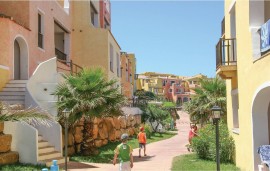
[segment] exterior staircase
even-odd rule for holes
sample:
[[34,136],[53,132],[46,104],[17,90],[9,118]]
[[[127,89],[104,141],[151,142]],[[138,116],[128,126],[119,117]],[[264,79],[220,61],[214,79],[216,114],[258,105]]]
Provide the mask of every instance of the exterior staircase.
[[[24,109],[25,107],[26,83],[27,85],[28,80],[10,80],[0,92],[0,101],[10,105],[15,105],[19,107],[18,109]],[[44,140],[44,139],[40,134],[38,137],[38,163],[42,164],[46,164],[48,167],[52,165],[52,160],[57,160],[58,162],[57,161],[58,164],[65,163],[65,159],[60,152],[56,151],[54,146],[51,146],[48,141]]]
[[10,80],[5,86],[0,93],[0,101],[1,101],[10,105],[21,105],[23,108],[25,105],[25,100],[26,84],[28,80]]
[[38,137],[38,159],[39,159],[38,163],[45,164],[48,166],[48,167],[52,165],[52,160],[57,160],[57,164],[60,164],[65,163],[65,159],[60,152],[56,151],[54,147],[49,145],[49,142],[43,139],[43,138],[40,134]]

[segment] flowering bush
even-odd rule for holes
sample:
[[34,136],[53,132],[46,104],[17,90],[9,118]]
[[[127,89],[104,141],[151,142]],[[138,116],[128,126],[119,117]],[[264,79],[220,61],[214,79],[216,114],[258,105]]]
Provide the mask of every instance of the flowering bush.
[[[192,139],[192,146],[191,144],[192,149],[196,152],[199,157],[203,159],[208,159],[214,161],[216,161],[216,141],[215,126],[211,124],[207,124],[197,132],[200,135]],[[219,138],[220,142],[219,145],[220,161],[223,162],[228,162],[232,163],[235,151],[235,147],[233,138],[229,135],[229,131],[228,130],[227,125],[222,122],[219,125]]]

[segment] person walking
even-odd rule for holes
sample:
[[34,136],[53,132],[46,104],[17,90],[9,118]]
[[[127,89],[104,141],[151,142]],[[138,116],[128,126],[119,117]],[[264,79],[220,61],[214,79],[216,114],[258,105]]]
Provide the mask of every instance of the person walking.
[[128,135],[127,134],[123,134],[122,133],[121,138],[122,143],[118,145],[114,151],[115,155],[114,154],[113,165],[117,164],[116,163],[118,157],[120,161],[119,171],[131,171],[131,169],[133,166],[133,158],[132,151],[133,151],[131,147],[127,144],[128,139]]
[[140,127],[140,131],[137,137],[138,138],[139,146],[139,157],[141,157],[141,149],[144,148],[144,156],[148,156],[146,154],[146,142],[147,138],[146,137],[146,133],[144,132],[144,128],[142,127]]
[[189,152],[191,150],[191,146],[192,140],[195,136],[198,136],[197,131],[197,126],[195,125],[191,125],[190,128],[192,129],[190,129],[188,138],[189,144],[186,145]]

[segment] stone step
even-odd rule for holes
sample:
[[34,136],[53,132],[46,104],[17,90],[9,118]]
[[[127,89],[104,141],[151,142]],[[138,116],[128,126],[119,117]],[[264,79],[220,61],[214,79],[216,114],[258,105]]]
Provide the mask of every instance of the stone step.
[[[50,167],[52,164],[52,160],[57,160],[57,164],[59,164],[57,165],[65,163],[65,158],[63,157],[58,157],[53,159],[43,160],[42,160],[37,163],[46,164],[47,167]],[[67,161],[69,161],[69,158],[67,158]]]
[[5,87],[1,90],[4,92],[25,92],[26,90],[26,88],[24,87]]
[[51,151],[53,152],[43,153],[39,154],[39,160],[53,160],[53,159],[58,157],[62,157],[62,154],[56,151]]
[[40,135],[38,135],[38,141],[42,141],[43,139],[44,138]]
[[26,87],[26,84],[22,83],[15,84],[13,83],[8,83],[4,86],[7,87]]
[[8,100],[6,101],[11,100],[24,100],[25,98],[25,96],[23,95],[16,95],[12,96],[6,95],[1,95],[0,98],[0,100]]
[[42,141],[38,141],[38,148],[40,148],[44,147],[49,146],[49,143],[47,141],[41,140]]
[[47,147],[42,147],[38,149],[38,151],[39,155],[45,153],[47,153],[55,151],[54,147],[52,146],[45,146]]
[[0,91],[0,96],[8,96],[6,95],[14,96],[21,95],[25,95],[25,92],[23,91],[16,91],[18,92],[14,91],[2,91],[1,93]]
[[23,105],[24,106],[25,105],[25,101],[23,100],[9,100],[3,99],[5,100],[1,100],[2,102],[10,105]]
[[25,84],[29,81],[27,80],[11,80],[7,83],[21,84],[21,83]]

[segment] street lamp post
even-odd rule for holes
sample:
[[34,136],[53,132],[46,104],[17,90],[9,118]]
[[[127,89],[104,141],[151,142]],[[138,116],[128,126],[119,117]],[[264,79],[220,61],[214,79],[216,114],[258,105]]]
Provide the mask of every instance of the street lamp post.
[[215,125],[216,133],[216,159],[217,167],[217,171],[220,171],[220,162],[219,147],[219,119],[220,121],[221,108],[219,106],[215,106],[210,110],[212,111],[213,123]]
[[67,171],[67,155],[68,151],[67,153],[68,139],[68,119],[70,114],[70,110],[66,108],[66,110],[65,108],[62,112],[65,118],[65,170]]

